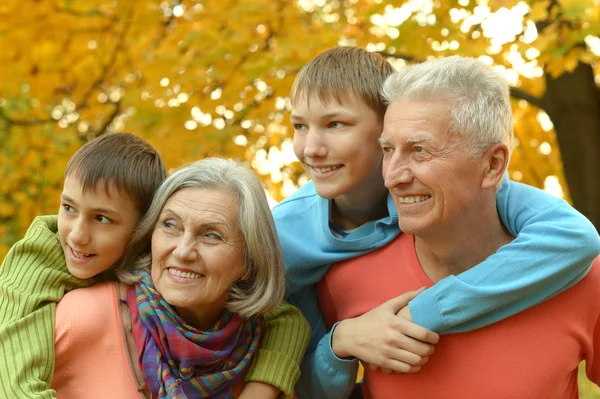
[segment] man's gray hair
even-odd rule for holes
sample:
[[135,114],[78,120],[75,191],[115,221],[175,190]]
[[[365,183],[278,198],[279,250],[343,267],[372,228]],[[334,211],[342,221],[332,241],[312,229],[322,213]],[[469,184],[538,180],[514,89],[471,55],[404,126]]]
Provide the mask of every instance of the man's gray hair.
[[387,105],[399,98],[418,100],[445,100],[450,103],[452,119],[450,128],[453,133],[461,134],[467,139],[470,155],[477,156],[495,144],[503,143],[512,151],[514,134],[508,84],[503,77],[482,62],[473,58],[457,56],[450,56],[409,66],[391,75],[386,79],[382,91],[382,96]]
[[216,158],[206,158],[181,168],[168,177],[158,189],[154,196],[151,206],[135,231],[121,267],[114,271],[123,283],[133,283],[140,278],[134,270],[142,268],[149,270],[151,266],[151,258],[150,247],[151,237],[163,208],[170,197],[179,190],[186,188],[230,189],[237,201],[239,226],[244,238],[247,277],[235,283],[231,288],[230,297],[226,305],[229,310],[245,317],[257,316],[273,309],[282,301],[285,289],[284,263],[274,223],[264,190],[258,179],[250,169],[239,162],[230,159]]

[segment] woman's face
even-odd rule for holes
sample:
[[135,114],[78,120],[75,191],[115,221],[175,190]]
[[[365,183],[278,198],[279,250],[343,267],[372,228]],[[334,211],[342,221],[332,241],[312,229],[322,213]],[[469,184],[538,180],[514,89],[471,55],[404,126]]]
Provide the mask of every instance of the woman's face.
[[152,236],[151,248],[152,254],[152,278],[157,290],[169,304],[173,306],[185,321],[198,328],[208,328],[216,321],[223,309],[229,295],[230,287],[246,274],[245,253],[245,245],[238,221],[238,205],[233,191],[226,189],[184,188],[171,196],[164,206]]

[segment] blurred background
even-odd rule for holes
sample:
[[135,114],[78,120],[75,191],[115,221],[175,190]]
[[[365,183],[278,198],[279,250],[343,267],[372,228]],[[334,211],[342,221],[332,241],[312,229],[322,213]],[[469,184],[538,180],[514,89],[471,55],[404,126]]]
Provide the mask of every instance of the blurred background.
[[[57,213],[64,167],[72,154],[92,137],[125,130],[146,138],[160,151],[170,169],[211,154],[245,159],[257,171],[273,201],[280,201],[308,180],[292,152],[289,93],[296,72],[319,52],[337,45],[356,45],[385,55],[396,67],[452,53],[477,57],[500,71],[511,86],[517,143],[510,167],[510,178],[541,188],[570,202],[600,228],[600,58],[600,0],[419,0],[397,1],[369,0],[183,0],[179,1],[131,0],[2,0],[0,10],[0,260],[37,214]],[[582,378],[582,398],[600,397],[599,391]]]

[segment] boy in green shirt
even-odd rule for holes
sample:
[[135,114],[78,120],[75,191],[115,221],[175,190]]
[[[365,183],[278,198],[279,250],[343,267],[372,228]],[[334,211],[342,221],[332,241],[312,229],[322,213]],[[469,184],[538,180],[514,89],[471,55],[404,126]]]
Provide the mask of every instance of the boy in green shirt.
[[[65,179],[58,216],[40,216],[35,219],[23,239],[13,246],[0,267],[0,384],[0,399],[56,398],[55,391],[50,388],[54,370],[54,321],[56,305],[66,291],[88,286],[101,279],[116,279],[112,271],[119,263],[134,230],[151,203],[154,192],[168,174],[160,156],[150,144],[132,134],[119,133],[100,137],[84,145],[70,160],[65,171]],[[287,304],[283,304],[265,317],[263,340],[246,377],[247,384],[241,398],[258,397],[276,397],[281,390],[286,396],[291,398],[293,387],[299,376],[299,366],[310,335],[309,327],[297,309]],[[303,344],[286,345],[291,335]]]

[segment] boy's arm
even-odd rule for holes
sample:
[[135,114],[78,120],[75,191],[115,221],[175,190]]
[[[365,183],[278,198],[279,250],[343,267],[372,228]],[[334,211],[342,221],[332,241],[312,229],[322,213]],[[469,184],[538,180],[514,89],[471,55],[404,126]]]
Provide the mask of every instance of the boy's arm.
[[247,383],[241,397],[258,397],[262,398],[277,397],[280,390],[286,398],[292,398],[294,387],[300,375],[300,364],[309,341],[311,332],[309,325],[299,309],[283,301],[278,307],[265,315],[263,322],[263,333],[259,350],[254,356],[245,379]]
[[459,275],[446,277],[408,303],[413,322],[440,333],[453,333],[476,329],[504,319],[541,302],[573,285],[586,275],[593,260],[600,252],[600,238],[593,225],[582,215],[562,200],[533,187],[509,181],[505,173],[502,187],[497,196],[498,212],[503,223],[516,239],[504,246],[479,265]]
[[290,297],[290,301],[298,306],[309,322],[312,330],[312,337],[305,357],[302,362],[300,379],[296,387],[297,394],[300,399],[320,398],[325,399],[338,399],[347,398],[355,385],[358,363],[358,359],[342,359],[336,356],[332,348],[332,333],[337,326],[333,326],[331,333],[327,331],[327,327],[318,303],[316,286],[312,285],[304,288]]
[[296,388],[299,399],[319,398],[328,399],[343,399],[348,397],[352,391],[355,385],[358,368],[358,361],[356,358],[348,359],[342,359],[336,356],[333,350],[331,341],[333,330],[323,335],[324,331],[316,333],[321,336],[321,338],[315,350],[307,353],[302,363],[302,372],[299,383]]
[[74,278],[67,270],[59,240],[56,234],[57,216],[44,216],[35,219],[24,238],[12,247],[0,267],[0,376],[0,399],[17,398],[37,398],[48,399],[57,397],[50,387],[54,365],[54,331],[55,303],[62,298],[66,289],[71,289],[87,285],[84,281]]

